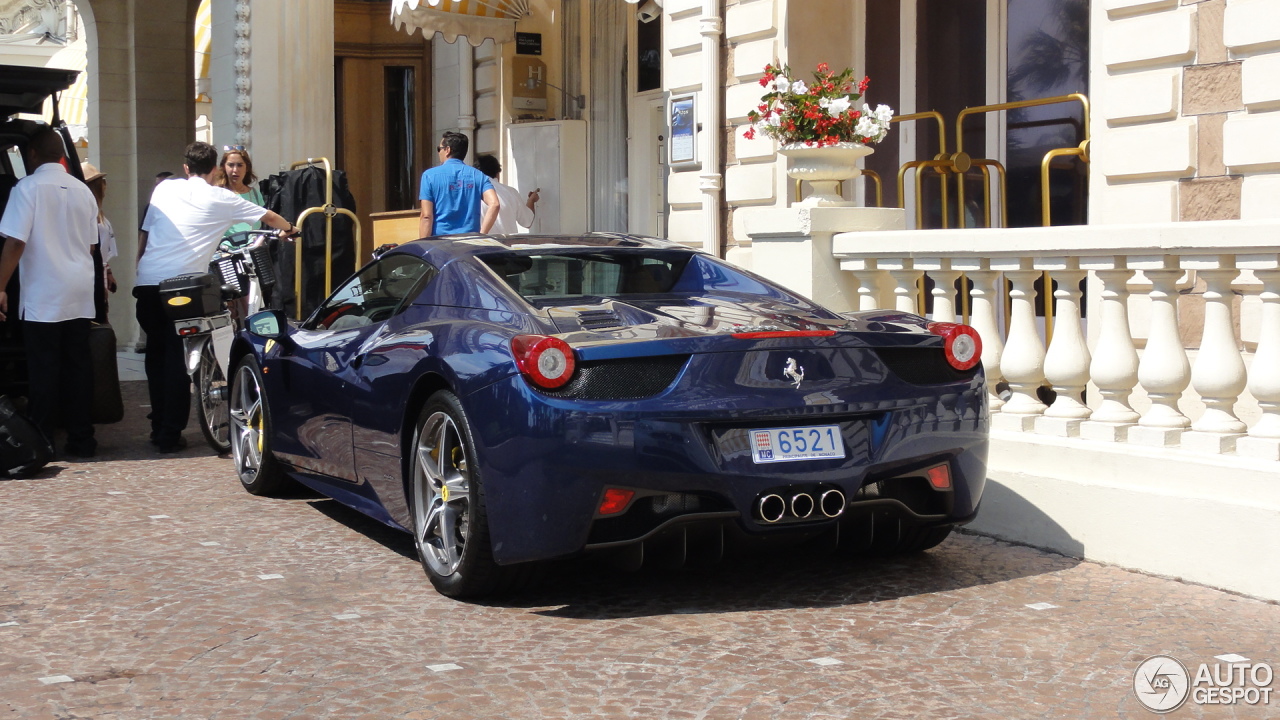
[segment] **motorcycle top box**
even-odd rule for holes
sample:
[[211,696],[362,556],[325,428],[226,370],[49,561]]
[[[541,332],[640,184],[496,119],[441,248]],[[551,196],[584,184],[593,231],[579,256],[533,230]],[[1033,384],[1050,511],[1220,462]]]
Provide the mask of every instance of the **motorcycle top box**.
[[197,317],[208,317],[223,312],[221,277],[208,273],[196,273],[177,276],[161,281],[159,288],[161,299],[169,320],[182,320]]

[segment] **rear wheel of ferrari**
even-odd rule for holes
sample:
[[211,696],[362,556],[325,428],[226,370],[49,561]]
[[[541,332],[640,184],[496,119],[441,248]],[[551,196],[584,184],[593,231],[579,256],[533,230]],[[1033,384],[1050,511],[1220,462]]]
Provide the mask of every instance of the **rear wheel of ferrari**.
[[442,390],[431,397],[420,413],[414,434],[411,471],[413,527],[416,548],[427,575],[439,593],[453,598],[476,597],[511,589],[521,568],[500,568],[493,559],[485,502],[485,494],[467,418],[456,396]]
[[245,489],[253,495],[272,495],[284,489],[290,482],[278,465],[270,449],[270,416],[263,390],[262,375],[255,358],[250,354],[239,363],[232,381],[229,401],[230,443],[236,471]]

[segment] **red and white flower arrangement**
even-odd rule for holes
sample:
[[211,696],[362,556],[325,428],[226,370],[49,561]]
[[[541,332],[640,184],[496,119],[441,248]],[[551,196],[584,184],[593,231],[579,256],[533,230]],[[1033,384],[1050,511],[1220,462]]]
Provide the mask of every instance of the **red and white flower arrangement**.
[[812,85],[800,80],[794,80],[790,66],[767,64],[760,84],[767,89],[759,106],[747,114],[753,125],[744,132],[744,138],[753,139],[759,134],[773,138],[783,144],[802,144],[812,147],[821,147],[850,142],[868,144],[878,143],[887,135],[894,110],[886,105],[879,105],[873,109],[864,103],[861,109],[854,109],[854,104],[866,91],[871,79],[865,77],[854,86],[852,69],[848,68],[838,73],[832,72],[826,62],[817,66]]

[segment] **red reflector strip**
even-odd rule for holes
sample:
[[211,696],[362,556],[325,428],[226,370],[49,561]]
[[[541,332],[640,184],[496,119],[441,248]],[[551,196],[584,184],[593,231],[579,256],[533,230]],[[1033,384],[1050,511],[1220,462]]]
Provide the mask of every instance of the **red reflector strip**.
[[835,335],[837,331],[831,330],[799,330],[795,331],[769,331],[757,332],[735,333],[731,334],[734,338],[745,339],[759,339],[776,338],[799,337],[827,337]]
[[943,490],[950,489],[952,485],[950,473],[948,465],[944,464],[926,470],[929,483],[936,489]]
[[186,327],[178,330],[178,334],[181,336],[189,336],[197,334],[201,329],[198,327]]
[[598,511],[599,515],[608,515],[617,514],[625,510],[627,506],[636,493],[631,490],[616,488],[607,488],[604,492]]

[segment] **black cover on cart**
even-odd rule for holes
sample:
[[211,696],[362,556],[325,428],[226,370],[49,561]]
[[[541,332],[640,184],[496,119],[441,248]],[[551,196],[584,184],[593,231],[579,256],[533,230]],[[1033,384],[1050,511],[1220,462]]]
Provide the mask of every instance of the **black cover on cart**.
[[33,475],[46,465],[53,457],[53,451],[51,443],[35,425],[18,411],[13,402],[6,396],[0,395],[0,476],[15,477],[28,477]]
[[[278,277],[270,305],[274,309],[284,310],[289,315],[296,317],[295,279],[295,242],[303,242],[302,297],[303,317],[324,300],[326,219],[322,213],[312,213],[301,226],[301,235],[292,242],[272,242],[276,270]],[[273,175],[259,182],[267,207],[296,225],[300,215],[307,209],[324,206],[326,198],[324,168],[310,165]],[[355,271],[354,221],[343,215],[335,215],[332,222],[332,281],[335,289]],[[332,174],[332,201],[335,207],[356,212],[356,206],[343,171],[335,169]]]

